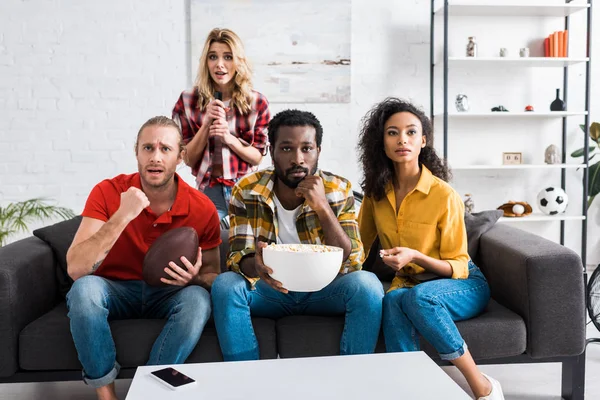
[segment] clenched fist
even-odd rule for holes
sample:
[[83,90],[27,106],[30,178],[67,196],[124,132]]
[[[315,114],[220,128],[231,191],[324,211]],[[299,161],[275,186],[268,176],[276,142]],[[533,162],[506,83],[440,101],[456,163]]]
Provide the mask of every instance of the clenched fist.
[[149,206],[150,203],[147,197],[143,191],[139,189],[134,187],[130,187],[126,192],[121,193],[121,200],[119,208],[117,211],[125,220],[130,221],[136,218],[142,211],[144,209]]

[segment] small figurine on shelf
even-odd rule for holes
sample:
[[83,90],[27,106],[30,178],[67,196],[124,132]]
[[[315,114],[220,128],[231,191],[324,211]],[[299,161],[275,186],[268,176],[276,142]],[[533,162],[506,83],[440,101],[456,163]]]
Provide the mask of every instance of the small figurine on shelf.
[[548,164],[557,164],[561,162],[561,155],[559,150],[557,146],[553,144],[552,144],[546,148],[545,153],[545,163]]
[[496,107],[494,107],[490,110],[493,112],[507,112],[510,110],[507,110],[504,106],[500,105]]
[[465,196],[464,200],[463,200],[466,212],[471,213],[474,211],[474,202],[470,193],[466,193]]
[[534,107],[532,105],[528,105],[525,107],[525,111],[528,112],[532,112],[534,111]]
[[508,52],[507,48],[500,48],[500,49],[499,53],[500,57],[506,57],[508,56]]
[[530,53],[530,52],[529,48],[521,48],[519,52],[520,57],[524,58],[529,57]]
[[468,98],[465,94],[458,94],[455,101],[455,105],[458,112],[464,112],[469,111],[470,107],[469,105]]
[[475,41],[476,38],[474,36],[470,36],[472,37],[468,37],[469,41],[466,48],[466,56],[469,57],[476,57],[477,55],[477,45]]
[[566,105],[564,101],[559,98],[560,91],[557,87],[556,92],[556,96],[555,100],[551,103],[550,108],[551,111],[565,111],[566,109]]

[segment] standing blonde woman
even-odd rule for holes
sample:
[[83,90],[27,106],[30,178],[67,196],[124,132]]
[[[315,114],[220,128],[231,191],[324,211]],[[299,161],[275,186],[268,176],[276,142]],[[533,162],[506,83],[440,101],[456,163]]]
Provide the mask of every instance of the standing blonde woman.
[[238,179],[250,172],[254,171],[265,153],[267,142],[266,128],[270,118],[269,106],[266,97],[252,89],[251,76],[251,69],[246,59],[241,39],[232,30],[215,28],[208,34],[200,59],[196,80],[192,89],[183,91],[173,109],[173,119],[180,124],[187,151],[185,161],[192,169],[192,173],[196,178],[197,188],[205,193],[216,206],[220,219],[227,215],[231,190]]

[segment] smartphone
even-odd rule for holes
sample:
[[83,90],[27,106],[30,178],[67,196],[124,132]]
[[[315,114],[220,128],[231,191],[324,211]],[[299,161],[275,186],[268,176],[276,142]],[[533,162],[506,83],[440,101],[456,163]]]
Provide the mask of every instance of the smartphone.
[[195,383],[195,380],[176,370],[173,368],[169,367],[151,372],[151,376],[166,386],[173,390],[176,390],[187,385]]

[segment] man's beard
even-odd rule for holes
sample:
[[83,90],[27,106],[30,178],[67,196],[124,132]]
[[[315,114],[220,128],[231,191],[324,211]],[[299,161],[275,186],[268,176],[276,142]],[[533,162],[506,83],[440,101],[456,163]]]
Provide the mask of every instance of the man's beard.
[[138,171],[140,175],[140,180],[144,183],[146,187],[159,191],[164,189],[168,187],[168,184],[172,181],[175,174],[175,170],[164,169],[164,179],[158,182],[151,182],[145,179],[144,173],[146,172],[138,162]]
[[[316,164],[310,172],[308,168],[298,167],[294,167],[287,169],[283,174],[281,168],[278,168],[275,164],[275,172],[278,179],[287,186],[292,189],[296,189],[301,181],[308,175],[312,175],[317,171],[318,165]],[[303,176],[298,178],[294,177],[290,177],[291,173],[302,172],[306,174]]]

